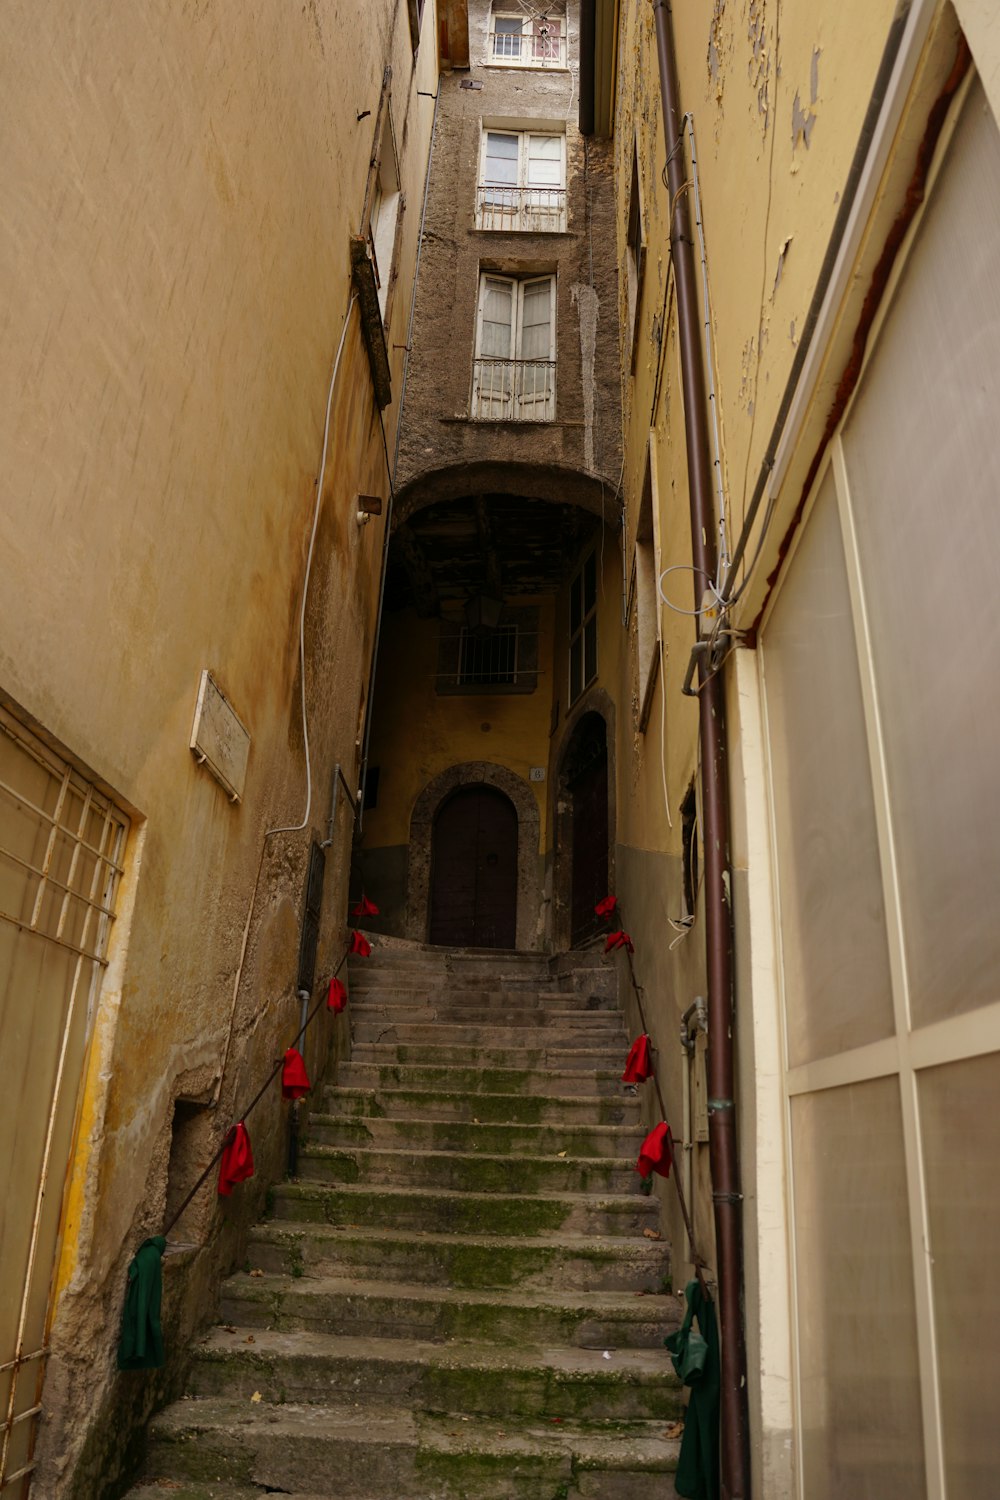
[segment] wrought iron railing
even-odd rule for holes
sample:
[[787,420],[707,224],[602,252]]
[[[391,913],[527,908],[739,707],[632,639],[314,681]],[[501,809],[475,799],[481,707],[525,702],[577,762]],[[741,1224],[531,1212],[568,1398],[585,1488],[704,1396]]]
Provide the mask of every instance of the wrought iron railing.
[[472,405],[472,418],[488,420],[552,421],[555,414],[555,360],[510,360],[478,357],[474,362]]
[[566,64],[566,37],[561,34],[527,31],[518,32],[492,31],[488,33],[489,62],[519,67],[548,68],[564,68]]
[[566,230],[566,189],[553,187],[522,187],[481,184],[477,190],[477,226],[483,230],[526,232],[557,232]]

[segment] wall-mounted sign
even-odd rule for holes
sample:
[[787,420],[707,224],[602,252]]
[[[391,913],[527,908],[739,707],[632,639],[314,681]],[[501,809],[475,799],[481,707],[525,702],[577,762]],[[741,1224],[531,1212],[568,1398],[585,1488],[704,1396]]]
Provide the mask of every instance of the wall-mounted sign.
[[546,772],[544,767],[531,767],[529,771],[529,780],[532,782],[544,782],[546,777]]
[[204,765],[220,783],[234,803],[239,802],[243,795],[251,736],[206,668],[201,677],[191,736],[190,747],[198,763]]

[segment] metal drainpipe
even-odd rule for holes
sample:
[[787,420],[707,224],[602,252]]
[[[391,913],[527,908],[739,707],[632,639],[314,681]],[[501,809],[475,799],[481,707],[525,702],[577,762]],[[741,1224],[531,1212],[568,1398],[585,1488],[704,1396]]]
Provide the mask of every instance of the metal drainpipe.
[[[708,999],[708,1108],[721,1330],[721,1460],[723,1500],[749,1500],[745,1348],[742,1309],[742,1213],[734,1106],[732,936],[725,722],[722,675],[714,675],[703,653],[700,666],[699,717],[702,781]],[[682,148],[683,120],[678,91],[670,0],[653,0],[667,159],[668,188],[673,212],[670,243],[676,286],[695,586],[695,608],[700,608],[705,587],[715,576],[717,563],[712,478],[693,251]]]

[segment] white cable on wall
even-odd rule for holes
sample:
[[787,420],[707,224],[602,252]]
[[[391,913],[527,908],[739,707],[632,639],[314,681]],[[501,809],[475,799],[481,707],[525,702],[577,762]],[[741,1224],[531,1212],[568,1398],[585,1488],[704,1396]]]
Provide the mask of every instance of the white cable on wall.
[[272,827],[263,834],[255,879],[242,936],[239,958],[234,978],[229,1026],[225,1048],[211,1102],[212,1108],[218,1105],[231,1047],[240,985],[245,964],[253,915],[267,841],[276,834],[301,831],[307,826],[311,810],[312,788],[311,764],[307,722],[304,624],[327,459],[333,396],[346,336],[357,293],[352,291],[334,362],[327,398],[322,449],[299,619],[299,641],[302,724],[306,763],[307,791],[305,810],[300,824]]
[[334,362],[327,400],[321,459],[316,489],[316,496],[299,617],[299,644],[302,727],[306,761],[307,791],[305,810],[299,824],[270,828],[263,836],[265,840],[277,834],[302,831],[307,826],[311,809],[312,788],[311,765],[308,731],[306,693],[306,670],[304,626],[315,543],[322,500],[334,390],[351,314],[358,293],[352,292]]

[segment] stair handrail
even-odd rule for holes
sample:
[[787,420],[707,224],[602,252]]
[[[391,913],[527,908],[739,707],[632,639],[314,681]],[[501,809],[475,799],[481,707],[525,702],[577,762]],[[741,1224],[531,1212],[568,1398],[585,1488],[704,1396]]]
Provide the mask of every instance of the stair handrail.
[[[165,1238],[184,1213],[221,1159],[227,1145],[233,1125],[224,1134],[220,1145],[195,1183],[162,1231]],[[284,1056],[277,1061],[266,1079],[250,1102],[236,1118],[235,1123],[243,1123],[263,1097],[269,1087],[284,1067],[285,1060]],[[301,1043],[307,1029],[327,1001],[322,993],[320,998],[300,1026],[295,1041],[296,1047]],[[345,950],[331,977],[331,982],[338,977],[352,949],[354,935]]]
[[[679,1206],[686,1232],[696,1276],[705,1296],[711,1300],[711,1293],[703,1275],[703,1269],[709,1264],[700,1253],[688,1204],[677,1167],[674,1149],[675,1144],[662,1089],[655,1065],[651,1075],[660,1109],[661,1118],[667,1127],[670,1142],[671,1156],[675,1169],[672,1175]],[[618,946],[623,947],[626,955],[630,980],[637,1006],[643,1034],[650,1036],[642,998],[642,989],[637,980],[633,958],[633,945],[623,929],[624,942]],[[616,912],[624,930],[625,917],[620,901],[615,897],[615,906],[612,912],[606,913],[606,919],[610,922]]]

